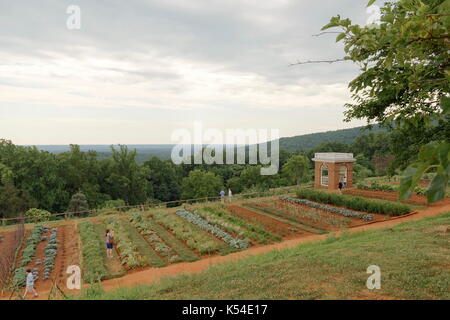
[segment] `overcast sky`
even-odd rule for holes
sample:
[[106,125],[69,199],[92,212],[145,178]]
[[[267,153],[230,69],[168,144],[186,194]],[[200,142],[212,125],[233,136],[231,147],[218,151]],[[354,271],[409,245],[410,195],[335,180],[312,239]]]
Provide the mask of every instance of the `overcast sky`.
[[[17,144],[123,144],[170,143],[173,130],[182,128],[191,129],[194,121],[202,121],[205,127],[219,130],[241,128],[279,129],[282,137],[351,127],[362,125],[363,121],[343,122],[344,103],[349,101],[348,83],[358,72],[350,62],[289,67],[289,63],[299,60],[339,58],[343,56],[341,45],[335,43],[335,35],[314,36],[336,13],[363,24],[367,21],[366,1],[356,0],[219,0],[42,0],[36,1],[14,0],[0,0],[0,138],[10,139]],[[66,12],[68,5],[78,5],[81,10],[81,30],[69,30],[66,25],[69,16]]]

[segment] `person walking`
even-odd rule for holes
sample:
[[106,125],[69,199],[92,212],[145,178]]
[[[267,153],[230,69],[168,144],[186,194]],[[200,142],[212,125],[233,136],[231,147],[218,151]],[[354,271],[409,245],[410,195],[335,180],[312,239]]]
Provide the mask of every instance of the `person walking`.
[[228,202],[231,203],[232,201],[232,195],[233,197],[231,189],[229,187],[228,192]]
[[27,269],[26,272],[26,288],[23,297],[25,299],[29,291],[34,293],[33,298],[35,298],[39,296],[34,287],[35,278],[33,274],[31,269]]
[[107,256],[108,258],[112,258],[113,257],[113,253],[114,241],[114,237],[113,232],[108,229],[107,231],[106,229],[106,238]]
[[342,193],[343,183],[341,182],[339,182],[338,187],[340,193]]
[[224,202],[225,198],[225,191],[223,190],[221,190],[219,194],[220,194],[221,199],[221,203],[224,203],[225,201]]

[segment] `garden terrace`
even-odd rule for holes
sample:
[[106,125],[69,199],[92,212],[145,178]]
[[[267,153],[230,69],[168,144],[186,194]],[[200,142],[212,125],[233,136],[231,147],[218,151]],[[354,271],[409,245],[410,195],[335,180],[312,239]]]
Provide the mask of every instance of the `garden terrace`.
[[309,189],[299,189],[296,194],[298,198],[309,200],[320,203],[329,204],[339,207],[363,212],[388,215],[389,216],[397,216],[406,214],[412,211],[411,207],[405,204],[387,201],[367,199],[362,197],[351,196],[332,193]]
[[110,217],[105,220],[107,228],[114,231],[114,238],[117,245],[116,246],[122,261],[129,269],[134,269],[140,267],[144,267],[148,266],[159,267],[166,265],[162,258],[151,248],[145,239],[143,239],[139,232],[126,220],[114,217]]
[[236,205],[232,205],[227,207],[227,208],[231,215],[235,216],[251,224],[263,229],[267,232],[275,236],[275,240],[280,241],[283,239],[288,239],[292,238],[299,237],[301,233],[299,229],[295,227],[288,223],[282,222],[266,215],[257,213],[249,209]]
[[310,225],[315,228],[321,230],[331,231],[349,227],[353,223],[350,218],[334,214],[323,210],[317,209],[310,207],[300,206],[278,199],[277,200],[267,201],[263,201],[262,204],[277,211],[293,217],[307,225]]
[[171,231],[179,240],[183,241],[186,245],[200,254],[200,255],[218,253],[225,254],[232,252],[232,248],[227,245],[212,235],[203,230],[197,226],[185,220],[172,212],[150,211],[147,214],[154,219],[159,224]]
[[174,250],[181,260],[189,262],[199,260],[198,256],[186,246],[183,242],[179,240],[171,233],[147,215],[143,213],[139,212],[135,212],[130,219],[133,224],[139,229],[145,234],[149,231],[152,235],[153,232],[166,244]]
[[291,224],[309,233],[316,234],[321,234],[326,233],[326,229],[316,223],[312,223],[312,222],[305,219],[301,219],[298,215],[293,214],[289,211],[281,210],[270,205],[268,203],[273,201],[269,201],[257,202],[250,201],[243,203],[244,208],[245,207],[273,218],[277,220]]
[[175,250],[174,250],[168,245],[164,241],[153,228],[152,229],[153,225],[150,221],[150,219],[145,218],[141,212],[135,212],[131,215],[130,220],[131,224],[135,227],[146,240],[157,254],[163,259],[165,263],[173,263],[182,261],[182,259]]
[[351,210],[325,205],[307,200],[303,199],[298,199],[287,197],[282,197],[279,199],[288,203],[300,205],[305,206],[332,213],[341,215],[348,218],[360,219],[366,222],[369,222],[373,220],[373,214],[367,214]]
[[109,274],[106,267],[105,255],[105,251],[103,243],[98,237],[98,233],[93,223],[89,221],[84,221],[79,223],[78,227],[82,244],[82,259],[83,263],[82,267],[83,273],[83,277],[86,282],[95,282],[107,278]]
[[237,249],[244,249],[248,248],[248,243],[238,238],[233,237],[232,235],[226,232],[220,228],[213,225],[208,222],[198,215],[189,211],[185,210],[177,210],[176,214],[186,220],[194,224],[200,228],[210,233],[220,239],[226,243],[231,247]]
[[248,223],[241,219],[230,214],[223,205],[212,205],[200,208],[194,211],[195,213],[199,215],[207,221],[212,224],[222,228],[228,232],[236,234],[248,242],[266,244],[278,240],[276,236],[265,231],[264,228]]

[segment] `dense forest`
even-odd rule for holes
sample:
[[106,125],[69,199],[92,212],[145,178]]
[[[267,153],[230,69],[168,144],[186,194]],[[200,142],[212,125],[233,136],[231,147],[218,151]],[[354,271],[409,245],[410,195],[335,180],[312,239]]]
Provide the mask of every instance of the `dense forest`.
[[341,142],[350,144],[358,137],[365,134],[369,132],[373,133],[378,131],[383,130],[379,125],[374,125],[366,130],[366,126],[339,130],[308,134],[291,137],[280,138],[280,148],[283,149],[294,152],[299,151],[306,151],[316,147],[321,144],[325,142]]
[[137,162],[137,150],[130,150],[127,146],[111,147],[111,157],[102,158],[94,151],[81,151],[79,145],[71,145],[69,151],[55,154],[32,147],[18,146],[7,140],[0,140],[0,217],[13,217],[32,208],[39,208],[54,212],[66,212],[73,197],[85,196],[89,208],[101,208],[113,200],[121,200],[121,203],[132,205],[154,202],[196,198],[208,196],[217,196],[220,190],[229,188],[235,193],[256,191],[313,181],[313,164],[311,160],[315,152],[352,152],[358,160],[354,167],[356,180],[371,176],[393,173],[402,165],[393,161],[394,157],[401,156],[405,159],[414,157],[413,153],[401,155],[396,144],[408,142],[395,134],[377,130],[357,137],[352,143],[338,142],[324,142],[306,151],[294,152],[281,149],[280,154],[280,169],[278,174],[271,176],[260,176],[260,166],[245,164],[223,165],[189,164],[175,165],[168,159],[152,158],[142,163]]

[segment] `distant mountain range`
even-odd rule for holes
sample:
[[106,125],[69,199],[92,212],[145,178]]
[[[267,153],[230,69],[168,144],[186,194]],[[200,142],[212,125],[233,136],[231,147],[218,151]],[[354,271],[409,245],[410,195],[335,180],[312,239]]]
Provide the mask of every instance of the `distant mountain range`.
[[383,130],[379,125],[373,125],[370,130],[364,130],[365,126],[351,128],[317,133],[308,134],[291,137],[280,138],[280,149],[292,151],[306,151],[311,149],[325,142],[338,142],[351,143],[358,137],[362,135]]
[[[346,129],[308,134],[291,137],[280,138],[280,149],[292,151],[305,151],[313,148],[324,142],[338,142],[351,143],[359,136],[372,132],[383,130],[378,125],[374,125],[371,130],[362,130],[366,127],[358,127]],[[137,162],[143,162],[154,156],[164,159],[170,158],[171,152],[174,145],[172,144],[140,144],[136,145],[127,145],[130,150],[137,149]],[[81,151],[87,151],[92,150],[97,152],[100,158],[106,158],[111,156],[111,145],[80,145]],[[47,151],[56,154],[69,151],[71,146],[65,145],[35,145],[40,150]]]

